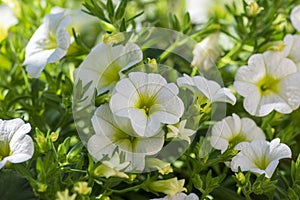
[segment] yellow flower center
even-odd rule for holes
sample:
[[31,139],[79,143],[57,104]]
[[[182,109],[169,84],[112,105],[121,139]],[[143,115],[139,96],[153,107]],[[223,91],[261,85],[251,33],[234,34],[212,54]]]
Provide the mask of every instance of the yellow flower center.
[[262,94],[269,93],[267,92],[272,92],[277,93],[278,91],[278,83],[281,81],[270,76],[266,76],[260,80],[257,84],[258,88],[259,87]]
[[235,146],[241,142],[247,142],[248,140],[243,135],[239,133],[239,134],[236,135],[230,138],[229,138],[228,142],[230,147],[234,147]]
[[12,154],[11,153],[10,147],[8,142],[4,141],[0,141],[0,160],[4,160],[2,159],[8,156]]
[[140,95],[140,98],[138,100],[138,102],[137,102],[135,107],[140,109],[144,110],[145,113],[148,117],[150,113],[149,114],[150,109],[155,103],[155,101],[153,97],[146,96]]

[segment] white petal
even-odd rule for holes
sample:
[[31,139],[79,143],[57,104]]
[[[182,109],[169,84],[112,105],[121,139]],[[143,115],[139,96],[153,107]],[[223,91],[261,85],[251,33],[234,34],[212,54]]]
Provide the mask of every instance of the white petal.
[[255,91],[253,91],[251,95],[246,96],[243,103],[244,107],[248,113],[249,112],[251,115],[262,116],[263,116],[271,112],[272,110],[272,108],[267,109],[263,110],[260,109],[261,94],[260,93],[257,88],[257,90]]
[[142,52],[140,48],[136,45],[131,43],[128,43],[124,46],[121,45],[113,46],[100,43],[92,49],[92,50],[85,59],[80,66],[80,68],[90,69],[91,70],[98,74],[99,78],[98,87],[97,86],[98,92],[103,91],[103,89],[112,84],[117,82],[120,78],[119,76],[119,72],[128,68],[136,64],[142,60]]
[[279,93],[280,95],[291,108],[292,109],[294,110],[298,108],[300,103],[300,87],[299,83],[300,77],[300,73],[296,73],[292,74],[283,78],[283,79],[279,84]]
[[268,74],[273,77],[273,78],[278,79],[282,78],[290,74],[292,74],[296,72],[297,70],[297,68],[294,62],[291,60],[287,58],[283,58],[281,53],[279,52],[273,52],[269,51],[271,52],[265,52],[263,55],[265,60],[267,73]]
[[242,171],[247,171],[251,169],[251,168],[255,168],[256,167],[253,163],[252,160],[251,160],[247,157],[240,153],[239,153],[233,158],[232,159],[232,160],[230,164],[231,170],[235,172],[238,172],[238,167],[240,167]]
[[286,57],[290,58],[292,60],[296,63],[300,62],[299,54],[300,50],[300,36],[298,35],[291,35],[289,34],[285,36],[284,41],[285,45],[286,45],[284,50],[285,52]]
[[88,140],[87,147],[88,151],[93,157],[96,161],[100,161],[106,155],[111,156],[113,153],[116,147],[116,146],[112,144],[110,140],[109,140],[103,135],[95,134]]
[[267,168],[265,170],[265,174],[267,178],[271,178],[273,174],[279,163],[279,162],[278,160],[274,160],[272,161],[271,161]]
[[[5,141],[10,141],[13,136],[18,130],[19,129],[25,124],[23,120],[19,118],[15,119],[9,120],[1,120],[0,118],[0,140]],[[31,130],[29,129],[28,131],[28,125],[24,126],[24,133],[27,133]]]
[[249,141],[256,140],[265,140],[265,135],[261,128],[258,127],[252,119],[248,118],[242,118],[241,121],[242,126],[241,131],[241,132]]
[[6,29],[7,29],[12,26],[18,23],[18,19],[15,17],[10,7],[6,5],[0,5],[1,20],[0,25],[1,26],[2,26]]
[[236,81],[238,80],[234,81],[234,87],[239,94],[244,97],[246,97],[252,95],[253,92],[257,93],[258,92],[258,88],[255,84],[244,81]]
[[270,93],[264,94],[261,98],[260,104],[257,112],[257,116],[264,116],[268,114],[273,110],[279,111],[278,112],[287,114],[292,112],[293,110],[291,106],[287,104],[287,103],[282,97],[275,93],[271,92]]
[[278,138],[277,139],[273,139],[270,143],[270,148],[269,152],[272,160],[278,159],[277,160],[284,158],[291,158],[292,155],[291,150],[288,146],[282,143],[278,143],[281,141]]
[[221,150],[221,154],[222,152],[223,154],[228,147],[228,140],[225,139],[220,137],[215,136],[211,136],[210,140],[211,146],[212,146],[216,149]]
[[24,162],[32,158],[34,151],[34,146],[33,141],[31,137],[27,135],[23,136],[24,137],[13,136],[13,137],[10,143],[10,147],[12,152],[12,155],[4,158],[6,159],[6,160],[12,163],[19,163]]
[[291,17],[290,15],[291,21],[293,25],[297,31],[300,31],[300,5],[299,5],[295,7],[294,7],[291,13]]
[[248,66],[244,66],[239,68],[235,77],[235,80],[238,81],[246,82],[251,83],[255,83],[265,76],[266,71],[265,70],[265,65],[264,58],[262,54],[255,54],[251,56],[248,61]]
[[218,90],[216,94],[213,95],[212,100],[214,102],[225,102],[229,103],[233,105],[236,103],[236,97],[231,93],[230,89],[226,88],[222,88]]

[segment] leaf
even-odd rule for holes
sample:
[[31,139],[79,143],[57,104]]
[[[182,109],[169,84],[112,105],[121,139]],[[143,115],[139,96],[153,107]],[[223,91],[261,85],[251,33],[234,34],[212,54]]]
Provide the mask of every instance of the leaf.
[[17,172],[10,170],[4,170],[0,171],[0,198],[4,200],[33,200],[37,199],[35,196],[32,188],[27,180],[19,175]]

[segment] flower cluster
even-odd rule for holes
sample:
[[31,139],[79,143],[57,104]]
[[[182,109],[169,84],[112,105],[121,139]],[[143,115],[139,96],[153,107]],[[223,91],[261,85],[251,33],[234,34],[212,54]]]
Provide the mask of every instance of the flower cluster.
[[265,139],[265,135],[263,131],[258,127],[252,119],[248,118],[241,118],[237,115],[233,113],[233,117],[229,116],[215,124],[212,129],[212,133],[210,141],[212,146],[216,149],[221,150],[221,153],[224,153],[228,148],[238,150],[240,151],[232,160],[229,164],[233,172],[238,172],[238,168],[240,167],[242,171],[250,171],[259,174],[265,174],[266,178],[271,178],[279,162],[279,159],[286,158],[291,158],[291,152],[290,148],[286,145],[281,143],[279,137],[269,142]]
[[[300,43],[300,39],[299,35],[289,35],[285,35],[284,42],[285,47],[280,51],[267,51],[261,54],[256,54],[251,56],[248,61],[248,65],[239,68],[235,77],[234,87],[241,96],[245,97],[244,102],[244,107],[251,115],[258,116],[265,116],[274,110],[281,113],[287,114],[298,108],[300,104],[300,86],[298,82],[300,78],[299,68],[298,66],[300,61],[298,56]],[[299,26],[299,6],[294,8],[291,14],[291,19],[293,24],[298,31],[300,31]]]
[[[130,162],[125,171],[143,171],[145,168],[145,157],[156,154],[163,149],[165,141],[165,134],[168,139],[174,138],[191,142],[190,138],[196,131],[186,127],[187,119],[183,118],[186,106],[183,101],[179,96],[179,91],[187,89],[194,93],[197,104],[220,102],[224,102],[235,103],[235,97],[228,89],[220,87],[218,83],[200,76],[191,77],[185,74],[184,76],[177,79],[177,83],[168,82],[163,76],[158,73],[130,72],[126,74],[125,70],[131,68],[142,60],[142,53],[138,46],[130,42],[124,46],[118,45],[109,45],[101,43],[95,47],[75,73],[75,79],[82,81],[83,85],[91,83],[90,91],[97,90],[97,95],[109,92],[111,96],[108,103],[104,103],[97,108],[92,118],[92,123],[95,133],[90,138],[87,145],[89,152],[98,162],[107,154],[110,158],[116,150],[121,154],[124,154],[124,162]],[[102,53],[103,57],[99,57]]]

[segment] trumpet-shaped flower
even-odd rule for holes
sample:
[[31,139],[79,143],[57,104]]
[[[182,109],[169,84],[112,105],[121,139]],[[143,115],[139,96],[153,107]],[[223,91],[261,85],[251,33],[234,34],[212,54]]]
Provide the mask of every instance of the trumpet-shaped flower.
[[128,171],[135,170],[140,171],[144,169],[145,165],[145,155],[152,155],[160,151],[163,145],[164,141],[164,135],[163,131],[152,137],[139,137],[134,131],[130,124],[129,120],[126,118],[120,118],[113,115],[108,105],[104,104],[99,107],[92,118],[92,122],[95,133],[89,140],[87,145],[89,153],[93,156],[95,160],[100,161],[105,155],[112,156],[113,152],[117,149],[119,150],[119,153],[125,153],[125,162],[130,162],[130,165],[124,170]]
[[26,66],[26,69],[29,75],[35,78],[39,77],[46,64],[56,62],[62,58],[66,53],[69,47],[70,43],[70,36],[68,32],[65,28],[71,23],[71,17],[62,12],[58,13],[46,15],[43,23],[36,31],[33,35],[26,47],[26,51],[25,60],[23,64]]
[[194,59],[193,57],[192,65],[197,67],[200,71],[207,71],[211,68],[215,66],[215,63],[217,59],[221,56],[221,50],[218,43],[219,39],[219,35],[220,34],[216,33],[209,36],[202,41],[196,45],[193,51]]
[[170,196],[173,196],[178,193],[185,191],[185,192],[187,191],[185,187],[184,186],[185,181],[184,179],[178,180],[177,181],[177,177],[169,179],[165,180],[161,180],[152,182],[148,185],[148,187],[151,191],[160,192],[164,193]]
[[242,171],[249,171],[260,174],[265,174],[266,178],[271,178],[278,164],[280,159],[285,158],[291,158],[291,152],[290,148],[286,145],[282,143],[280,143],[280,139],[276,138],[270,142],[263,140],[255,140],[251,142],[243,142],[239,144],[234,148],[241,151],[232,159],[231,163],[231,167],[232,171],[237,172],[239,166]]
[[14,15],[10,7],[6,5],[0,5],[1,20],[0,21],[0,42],[7,37],[8,31],[9,28],[14,25],[18,23],[18,20]]
[[243,118],[241,119],[238,115],[234,114],[231,116],[229,116],[218,122],[213,126],[212,131],[212,135],[210,141],[211,145],[216,149],[221,150],[221,153],[224,153],[226,149],[230,146],[234,147],[235,146],[241,142],[249,142],[255,140],[264,140],[265,136],[263,132],[255,123],[252,119],[248,118]]
[[14,163],[21,163],[31,159],[34,151],[34,147],[32,138],[27,134],[31,129],[30,124],[26,124],[20,119],[15,119],[11,120],[0,120],[0,169],[4,167],[7,162]]
[[178,122],[184,111],[184,106],[182,100],[178,97],[179,89],[174,83],[168,83],[160,74],[148,74],[141,72],[130,72],[127,79],[125,78],[119,81],[116,86],[110,101],[110,107],[113,113],[118,116],[128,118],[134,130],[139,136],[146,137],[152,137],[161,131],[163,124],[174,124]]
[[291,13],[290,19],[291,19],[292,24],[299,33],[300,31],[300,5],[299,5],[294,8],[293,9]]
[[151,199],[152,200],[199,200],[199,198],[196,194],[192,193],[191,193],[188,195],[184,193],[178,193],[173,196],[168,196],[168,195],[163,198],[159,198]]
[[278,52],[266,52],[263,54],[256,54],[251,56],[248,62],[248,66],[244,66],[239,68],[235,77],[234,87],[241,96],[245,97],[244,102],[244,107],[251,115],[260,116],[264,116],[275,110],[281,113],[289,113],[298,108],[300,103],[300,87],[299,83],[300,75],[297,71],[296,65],[289,59],[282,57],[282,53]]
[[181,121],[175,125],[167,125],[167,127],[169,130],[169,132],[167,134],[167,138],[178,138],[184,140],[186,140],[190,145],[191,141],[190,136],[194,134],[196,132],[195,130],[187,129],[185,127],[187,120],[182,120],[184,121]]
[[228,88],[221,88],[221,86],[216,82],[211,80],[207,80],[207,79],[201,76],[199,76],[191,77],[185,74],[184,73],[184,77],[181,77],[177,79],[177,84],[181,87],[186,88],[190,90],[200,99],[206,98],[207,99],[212,102],[225,102],[233,104],[235,104],[236,100],[235,96],[232,94]]
[[93,91],[95,87],[99,93],[112,89],[115,85],[120,79],[122,75],[122,71],[127,69],[140,62],[143,57],[141,49],[136,45],[132,43],[127,43],[125,46],[121,45],[114,45],[114,46],[101,43],[96,46],[91,51],[86,58],[75,72],[75,78],[78,80],[82,80],[82,84],[85,85],[92,81],[91,90]]
[[94,174],[97,176],[102,176],[108,178],[112,176],[114,176],[124,178],[129,178],[129,176],[123,172],[120,171],[123,170],[130,165],[130,162],[128,162],[120,163],[120,158],[119,154],[115,152],[112,157],[109,161],[103,161],[101,165],[97,167],[94,171]]

